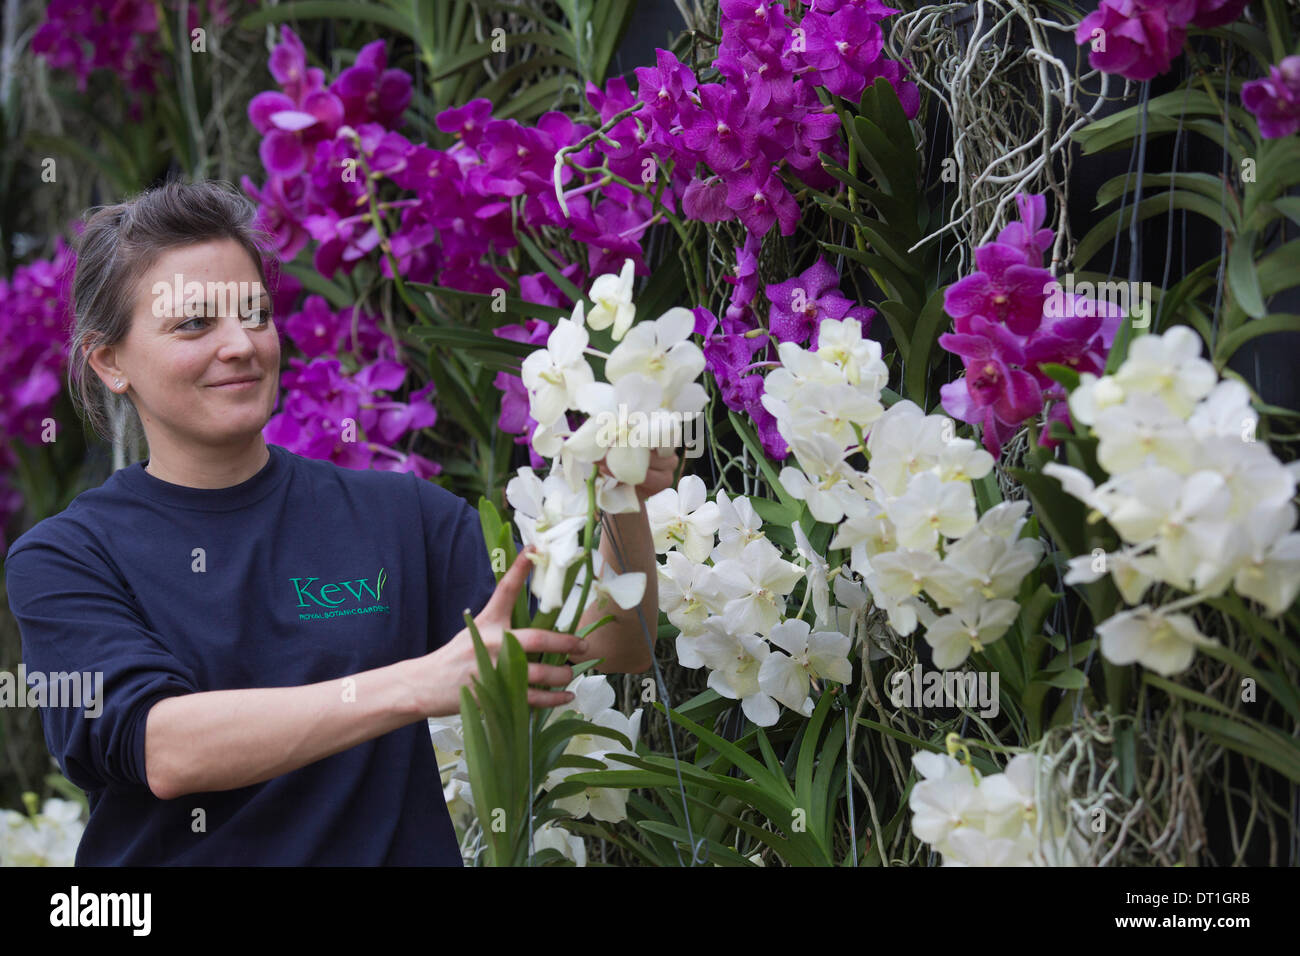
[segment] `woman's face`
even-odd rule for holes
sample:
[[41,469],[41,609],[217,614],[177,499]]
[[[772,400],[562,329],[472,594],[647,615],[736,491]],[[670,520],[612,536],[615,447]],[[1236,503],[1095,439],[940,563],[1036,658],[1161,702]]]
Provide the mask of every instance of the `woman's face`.
[[231,239],[168,250],[142,277],[137,288],[132,325],[126,339],[112,350],[111,364],[118,370],[102,376],[111,388],[115,377],[122,379],[138,411],[151,448],[161,440],[178,446],[238,444],[257,435],[272,415],[277,400],[280,353],[278,335],[272,321],[270,291],[262,287],[257,268],[243,247]]

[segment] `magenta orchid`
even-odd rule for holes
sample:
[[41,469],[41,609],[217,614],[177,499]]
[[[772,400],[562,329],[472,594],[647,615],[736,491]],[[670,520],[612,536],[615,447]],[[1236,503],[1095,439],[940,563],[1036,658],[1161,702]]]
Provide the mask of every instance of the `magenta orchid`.
[[[954,318],[954,332],[939,336],[939,346],[963,358],[966,376],[940,387],[942,408],[956,419],[983,427],[983,444],[994,457],[1024,422],[1042,412],[1045,400],[1054,402],[1053,410],[1064,408],[1065,389],[1042,370],[1048,364],[1062,365],[1080,372],[1101,373],[1123,315],[1114,305],[1072,293],[1062,295],[1051,273],[1040,265],[1055,236],[1051,229],[1042,228],[1046,215],[1045,196],[1024,194],[1015,198],[1020,218],[1004,227],[993,242],[975,249],[978,270],[945,290],[944,309]],[[1049,411],[1048,420],[1068,422],[1068,413]],[[1039,443],[1050,445],[1052,441],[1045,429]]]
[[1168,71],[1183,47],[1189,26],[1207,29],[1226,25],[1237,19],[1245,9],[1248,0],[1102,0],[1100,6],[1081,21],[1076,29],[1076,43],[1090,45],[1089,62],[1096,69],[1137,81],[1149,80]]
[[426,479],[441,472],[441,466],[419,455],[391,447],[410,432],[430,427],[436,422],[436,410],[426,399],[433,389],[432,383],[411,394],[409,402],[398,402],[382,394],[400,389],[407,370],[400,362],[380,359],[349,376],[337,359],[316,358],[309,363],[294,358],[280,379],[286,388],[281,410],[271,417],[263,430],[265,439],[306,457],[329,460],[346,468],[413,472]]
[[1300,54],[1284,58],[1279,64],[1269,67],[1268,77],[1250,81],[1243,85],[1241,95],[1243,105],[1256,115],[1261,137],[1267,139],[1278,138],[1291,135],[1300,130]]
[[769,313],[769,327],[773,336],[779,341],[788,341],[800,344],[810,343],[810,348],[816,351],[818,332],[823,319],[841,320],[847,317],[858,319],[865,331],[874,315],[874,310],[858,306],[839,293],[840,275],[820,256],[815,263],[799,275],[784,282],[767,286],[765,293],[771,305]]

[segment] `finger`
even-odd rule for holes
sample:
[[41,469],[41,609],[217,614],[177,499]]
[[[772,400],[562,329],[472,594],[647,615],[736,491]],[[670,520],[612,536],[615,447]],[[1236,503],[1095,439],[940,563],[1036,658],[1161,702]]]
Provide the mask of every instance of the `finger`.
[[528,555],[536,550],[530,544],[518,555],[515,561],[499,581],[492,595],[478,616],[491,620],[509,620],[513,606],[533,566]]
[[569,692],[561,691],[548,691],[529,689],[527,697],[530,706],[541,709],[558,707],[569,703],[573,700],[575,695]]
[[527,653],[540,653],[561,652],[567,654],[575,652],[584,653],[587,648],[586,642],[574,635],[537,628],[523,628],[511,631]]
[[528,666],[528,683],[541,687],[566,687],[573,679],[572,668],[568,666],[533,663]]

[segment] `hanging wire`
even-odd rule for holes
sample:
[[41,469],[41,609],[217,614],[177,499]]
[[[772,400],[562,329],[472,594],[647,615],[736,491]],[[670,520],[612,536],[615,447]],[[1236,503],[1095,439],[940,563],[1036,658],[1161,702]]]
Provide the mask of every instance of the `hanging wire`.
[[[1219,316],[1225,277],[1227,252],[1227,230],[1220,224],[1221,238],[1219,263],[1216,272],[1216,285],[1214,306],[1211,325],[1212,340],[1209,344],[1212,351],[1217,343]],[[1226,207],[1229,172],[1228,129],[1231,119],[1230,115],[1224,117],[1222,146],[1221,223],[1226,219]],[[1227,105],[1229,94],[1229,82],[1231,74],[1231,60],[1234,53],[1233,41],[1229,37],[1224,62],[1224,87],[1223,102]]]

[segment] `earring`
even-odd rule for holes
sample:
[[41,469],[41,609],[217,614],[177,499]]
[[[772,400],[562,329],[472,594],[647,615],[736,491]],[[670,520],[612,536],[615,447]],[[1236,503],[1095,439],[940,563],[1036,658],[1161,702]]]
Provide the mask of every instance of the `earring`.
[[114,389],[121,389],[123,385],[123,381],[119,378],[114,380]]

